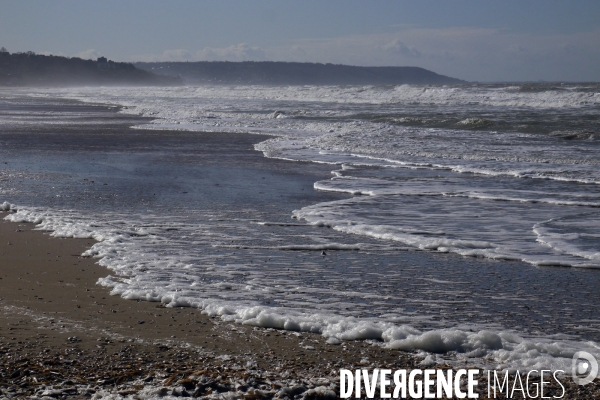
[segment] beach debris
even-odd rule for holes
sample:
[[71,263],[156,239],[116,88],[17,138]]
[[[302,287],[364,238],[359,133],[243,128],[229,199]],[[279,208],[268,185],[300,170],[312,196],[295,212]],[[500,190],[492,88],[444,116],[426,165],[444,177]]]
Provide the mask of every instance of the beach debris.
[[[251,352],[241,355],[223,354],[192,347],[185,343],[154,343],[96,337],[98,343],[113,343],[110,347],[85,349],[77,346],[48,346],[35,340],[9,343],[0,341],[0,354],[9,354],[13,356],[0,358],[0,399],[22,399],[29,398],[52,399],[87,398],[95,399],[136,399],[164,397],[212,398],[261,399],[333,399],[339,397],[339,368],[357,369],[373,363],[373,359],[366,356],[364,346],[355,345],[354,361],[333,360],[321,361],[316,349],[308,355],[286,359],[273,352]],[[565,398],[594,399],[600,398],[600,379],[582,388],[566,379],[561,382],[565,387]],[[393,358],[393,365],[381,360],[380,368],[419,368],[418,359],[407,353],[398,352]],[[561,386],[546,388],[545,394],[549,396],[562,394]],[[309,335],[304,334],[299,344],[303,350],[310,346],[304,345]],[[75,336],[70,336],[68,342],[80,340]],[[351,349],[354,344],[343,342]],[[344,356],[350,352],[344,349]]]

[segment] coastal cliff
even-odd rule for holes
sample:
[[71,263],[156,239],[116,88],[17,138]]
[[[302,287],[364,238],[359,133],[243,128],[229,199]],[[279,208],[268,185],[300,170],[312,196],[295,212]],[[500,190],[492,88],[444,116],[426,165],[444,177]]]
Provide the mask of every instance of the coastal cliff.
[[158,74],[180,76],[186,84],[200,84],[204,83],[219,84],[293,85],[387,85],[410,84],[460,84],[468,82],[458,79],[449,77],[418,67],[364,67],[334,64],[285,62],[137,62],[134,66]]

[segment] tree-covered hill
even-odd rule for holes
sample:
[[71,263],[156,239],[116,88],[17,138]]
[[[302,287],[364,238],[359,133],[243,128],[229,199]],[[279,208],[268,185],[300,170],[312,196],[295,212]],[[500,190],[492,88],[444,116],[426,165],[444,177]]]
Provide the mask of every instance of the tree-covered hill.
[[165,75],[179,76],[188,84],[200,84],[204,83],[221,84],[303,85],[370,85],[389,84],[393,85],[402,84],[459,84],[467,82],[461,80],[441,75],[419,67],[362,67],[345,65],[310,63],[284,62],[140,62],[135,64],[138,68]]
[[38,55],[32,52],[18,53],[10,53],[2,48],[0,52],[0,86],[64,86],[87,85],[166,85],[181,84],[181,79],[174,77],[160,76],[147,71],[136,68],[133,64],[109,61],[102,57],[96,61],[56,56]]

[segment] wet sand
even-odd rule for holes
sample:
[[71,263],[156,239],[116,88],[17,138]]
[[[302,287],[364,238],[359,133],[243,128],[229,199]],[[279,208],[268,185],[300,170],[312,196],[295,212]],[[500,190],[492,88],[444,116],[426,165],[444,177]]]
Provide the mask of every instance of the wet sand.
[[[95,242],[91,240],[53,238],[48,233],[35,230],[33,224],[0,221],[0,390],[0,398],[103,398],[111,394],[132,398],[183,396],[216,396],[225,393],[238,398],[318,398],[337,397],[339,369],[373,368],[408,369],[417,367],[420,359],[413,354],[382,348],[378,343],[352,342],[330,345],[319,335],[250,327],[226,322],[202,314],[200,310],[185,308],[167,308],[158,303],[129,301],[110,294],[110,290],[96,284],[97,280],[110,274],[109,270],[98,265],[96,259],[79,256]],[[243,175],[236,184],[240,191],[227,190],[232,203],[251,201],[273,202],[272,198],[285,198],[286,209],[338,197],[342,195],[311,191],[312,183],[329,171],[327,167],[309,164],[310,168],[297,168],[298,164],[269,159],[252,150],[252,144],[267,138],[256,135],[232,134],[226,138],[221,134],[194,134],[194,138],[206,139],[206,172],[213,173],[209,179],[221,180],[220,169],[211,167],[215,154],[238,162],[282,183],[269,188],[257,187],[251,192],[246,189]],[[123,136],[123,130],[142,119],[115,114],[111,108],[101,112],[98,107],[87,106],[90,113],[100,112],[101,125],[86,126],[84,136],[80,125],[23,127],[23,131],[3,133],[4,145],[24,155],[22,163],[35,159],[26,152],[61,152],[72,148],[93,150],[101,142],[103,152],[139,145],[134,134]],[[570,391],[564,398],[600,398],[599,383],[580,388],[565,380]],[[144,145],[152,149],[161,149],[169,132],[145,132]],[[223,201],[220,190],[206,200],[213,202]],[[110,185],[93,189],[100,193],[110,190],[114,183],[109,181]],[[182,144],[193,134],[177,133]],[[272,190],[266,196],[261,190]],[[496,270],[504,265],[493,265]]]
[[[305,378],[319,378],[332,379],[339,374],[339,368],[359,365],[396,368],[414,367],[416,361],[410,354],[389,350],[364,342],[353,342],[328,346],[320,335],[262,329],[229,323],[204,315],[198,310],[186,308],[167,308],[159,303],[130,301],[109,294],[109,289],[96,285],[97,279],[109,274],[108,270],[96,264],[97,260],[79,256],[93,244],[93,240],[52,238],[47,232],[36,231],[33,224],[8,222],[3,220],[0,224],[0,320],[0,354],[2,358],[1,393],[6,394],[8,389],[23,390],[30,394],[39,387],[41,382],[63,386],[70,381],[91,388],[90,392],[134,382],[153,374],[157,377],[147,381],[161,386],[170,377],[188,371],[213,369],[227,362],[285,375],[294,373]],[[31,368],[41,364],[49,367]]]
[[[35,224],[1,221],[0,226],[0,390],[0,398],[101,398],[111,395],[127,398],[202,396],[215,397],[222,393],[245,398],[337,398],[339,394],[339,369],[374,368],[409,369],[418,368],[419,359],[409,353],[386,349],[371,342],[348,342],[331,346],[319,335],[258,328],[229,323],[202,314],[199,310],[186,308],[167,308],[158,303],[130,301],[109,294],[109,290],[96,284],[98,278],[108,275],[110,271],[96,264],[96,259],[79,256],[93,244],[93,240],[52,238],[47,232],[35,230]],[[564,398],[583,399],[599,398],[600,382],[579,388],[566,378],[563,383],[569,390]],[[549,393],[560,394],[560,387],[555,387]]]

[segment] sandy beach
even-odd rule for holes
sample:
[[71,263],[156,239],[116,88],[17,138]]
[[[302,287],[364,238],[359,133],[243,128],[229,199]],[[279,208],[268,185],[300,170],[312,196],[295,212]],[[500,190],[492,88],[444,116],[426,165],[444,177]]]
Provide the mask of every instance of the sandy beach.
[[267,1],[46,1],[0,0],[0,400],[170,400],[188,398],[223,400],[406,399],[543,399],[600,400],[600,1],[378,1],[281,2]]
[[[224,394],[230,397],[251,399],[272,398],[339,398],[339,369],[388,368],[392,370],[418,368],[420,359],[409,353],[388,349],[367,341],[345,342],[336,345],[328,344],[320,335],[251,327],[229,323],[204,315],[198,310],[187,308],[166,308],[161,303],[130,301],[109,294],[109,290],[96,284],[98,278],[111,272],[96,264],[96,259],[80,256],[94,241],[83,239],[63,239],[50,237],[48,233],[34,230],[35,224],[5,222],[0,222],[0,285],[2,289],[0,300],[0,398],[97,398],[103,398],[192,397],[220,398]],[[595,399],[600,391],[600,381],[584,386],[574,385],[569,377],[561,382],[567,389],[564,399]],[[562,390],[555,383],[546,393],[560,395]]]
[[[0,399],[53,398],[133,399],[191,397],[260,399],[265,398],[338,398],[340,369],[376,368],[405,369],[424,368],[422,355],[387,348],[380,340],[330,341],[318,334],[271,329],[223,321],[219,316],[211,317],[194,308],[168,307],[159,302],[125,300],[97,282],[116,273],[97,264],[100,259],[81,255],[97,242],[91,239],[57,238],[31,224],[4,221],[9,212],[0,212]],[[276,244],[289,233],[290,211],[317,203],[348,198],[347,194],[313,190],[313,183],[331,176],[332,165],[295,162],[266,158],[252,146],[268,136],[237,133],[220,133],[129,130],[129,126],[149,121],[144,118],[116,113],[116,107],[97,107],[74,102],[40,109],[40,116],[50,111],[76,114],[77,124],[20,125],[2,134],[7,166],[3,176],[7,187],[19,188],[21,196],[44,196],[43,207],[60,208],[74,191],[73,205],[92,203],[93,207],[140,212],[171,206],[175,189],[182,200],[189,194],[201,206],[223,208],[237,219],[249,204],[268,215],[234,228],[263,229],[264,235]],[[261,248],[259,240],[241,236],[234,247],[208,241],[203,249],[217,253],[215,264],[225,269],[227,262],[263,262],[265,277],[289,274],[289,266],[308,267],[297,274],[314,273],[316,284],[329,276],[341,276],[342,290],[352,294],[345,303],[349,309],[363,307],[357,315],[370,315],[371,311],[357,294],[367,271],[381,277],[374,291],[392,295],[399,294],[409,313],[431,312],[432,320],[443,322],[450,314],[463,324],[476,324],[488,318],[513,328],[553,334],[566,330],[595,339],[594,306],[574,307],[593,297],[594,273],[580,272],[565,281],[563,270],[534,268],[514,262],[465,258],[458,255],[393,249],[379,251],[327,250],[327,256],[307,245],[303,251],[289,251],[276,247]],[[600,392],[600,381],[577,387],[567,375],[562,381],[566,399],[595,399]],[[563,279],[562,290],[553,298],[544,297],[556,279]],[[298,292],[291,300],[318,303],[308,292]],[[292,229],[304,229],[294,240],[316,234],[313,227],[301,225]],[[194,173],[189,182],[176,180],[185,168]],[[546,395],[561,395],[559,385],[549,386]],[[388,267],[402,271],[400,278],[390,279]],[[552,315],[563,307],[572,307],[558,320]],[[33,177],[23,185],[21,179],[29,173]],[[477,315],[471,307],[473,303],[481,304]],[[58,181],[65,191],[54,191]],[[136,163],[127,164],[130,157],[136,157]],[[526,308],[519,299],[528,297]],[[589,328],[580,325],[587,317]],[[38,192],[26,193],[29,186]],[[10,171],[27,171],[21,175]]]
[[0,229],[1,298],[0,351],[2,355],[1,395],[19,397],[43,393],[46,387],[56,387],[56,391],[69,396],[77,394],[84,398],[102,390],[133,394],[139,392],[144,382],[155,385],[165,393],[177,392],[182,384],[189,393],[198,395],[236,389],[233,382],[229,388],[200,387],[183,381],[194,373],[196,378],[218,374],[225,381],[244,381],[244,376],[254,371],[273,383],[258,384],[253,387],[274,395],[286,384],[291,386],[324,387],[334,390],[340,367],[377,365],[396,369],[413,367],[416,361],[410,354],[392,351],[364,342],[352,342],[329,346],[319,335],[262,329],[227,323],[205,316],[198,310],[186,308],[166,308],[158,303],[129,301],[109,294],[109,290],[95,284],[98,278],[110,272],[97,265],[95,259],[79,256],[94,242],[89,240],[51,238],[47,233],[33,230],[34,224],[1,222]]

